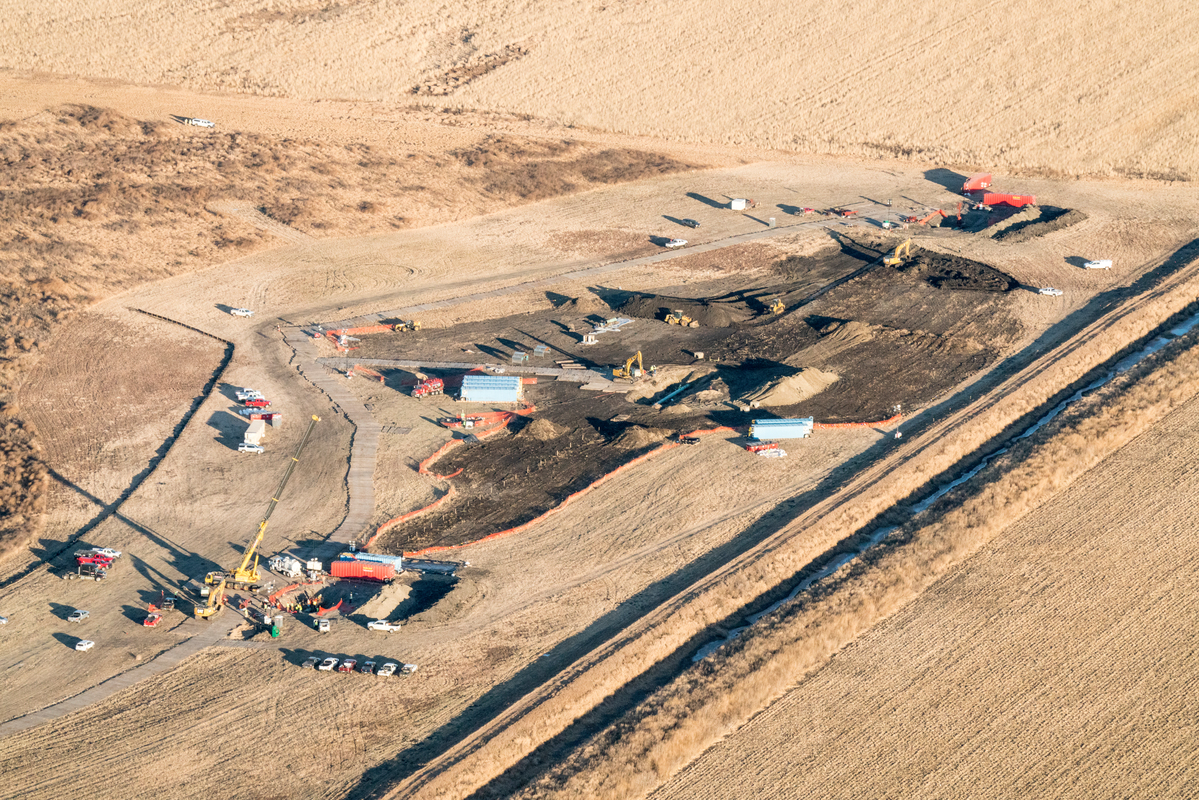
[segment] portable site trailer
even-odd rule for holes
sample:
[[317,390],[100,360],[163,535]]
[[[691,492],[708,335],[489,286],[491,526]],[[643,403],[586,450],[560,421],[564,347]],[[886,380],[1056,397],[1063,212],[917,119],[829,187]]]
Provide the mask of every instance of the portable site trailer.
[[814,424],[814,418],[777,419],[757,419],[752,421],[749,431],[750,438],[765,440],[808,438],[812,432]]
[[520,376],[468,375],[463,378],[459,399],[465,402],[519,402],[522,397],[522,382]]
[[969,177],[963,186],[963,193],[968,194],[974,192],[983,191],[990,187],[992,182],[992,174],[988,173],[976,173]]
[[745,210],[748,204],[747,200],[743,198],[735,198],[730,201],[730,209],[737,211]]
[[250,423],[248,429],[246,430],[244,440],[246,443],[258,445],[265,434],[266,426],[266,421],[262,419],[253,419]]

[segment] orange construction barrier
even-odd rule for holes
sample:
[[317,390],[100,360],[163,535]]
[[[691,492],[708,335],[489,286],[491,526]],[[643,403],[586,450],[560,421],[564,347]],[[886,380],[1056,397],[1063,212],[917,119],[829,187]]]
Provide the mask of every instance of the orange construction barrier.
[[897,414],[891,418],[875,422],[858,422],[836,423],[814,423],[813,429],[836,429],[851,428],[874,427],[885,427],[902,421],[902,414]]
[[412,511],[394,518],[383,523],[377,528],[375,533],[369,538],[365,545],[366,548],[372,547],[378,536],[396,525],[431,511],[436,508],[455,494],[454,486],[451,484],[447,493],[426,507]]

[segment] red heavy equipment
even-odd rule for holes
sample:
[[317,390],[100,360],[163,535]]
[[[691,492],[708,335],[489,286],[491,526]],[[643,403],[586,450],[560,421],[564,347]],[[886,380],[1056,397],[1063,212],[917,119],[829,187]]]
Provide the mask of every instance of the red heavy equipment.
[[948,216],[944,211],[937,209],[922,217],[912,216],[904,217],[902,221],[909,223],[913,223],[921,225],[925,225],[939,215],[944,218]]
[[412,395],[415,398],[421,398],[436,395],[442,395],[444,392],[444,383],[442,379],[438,378],[428,378],[417,383],[413,388]]
[[963,185],[962,190],[964,194],[968,194],[979,191],[983,191],[991,186],[992,176],[990,173],[978,173],[970,176]]
[[776,442],[764,442],[764,443],[745,444],[745,448],[748,452],[757,453],[770,450],[777,450],[780,445]]

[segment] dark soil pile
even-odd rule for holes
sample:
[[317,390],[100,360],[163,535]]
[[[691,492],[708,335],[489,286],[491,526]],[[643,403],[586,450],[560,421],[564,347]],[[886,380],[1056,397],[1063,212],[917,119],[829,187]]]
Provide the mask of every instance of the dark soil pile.
[[724,302],[718,300],[683,298],[651,294],[642,294],[632,297],[619,307],[619,312],[624,315],[638,318],[663,320],[670,313],[677,310],[699,322],[702,327],[729,327],[751,320],[757,314],[743,301],[735,300]]
[[901,272],[910,274],[914,272],[933,287],[940,289],[978,291],[996,293],[1008,292],[1019,287],[1019,283],[1010,276],[985,264],[957,256],[922,251],[914,260],[895,268]]
[[996,234],[993,239],[1010,244],[1022,243],[1058,230],[1074,225],[1087,219],[1087,214],[1075,209],[1066,209],[1050,206],[1043,206],[1039,208],[1040,213],[1035,218],[1012,225]]

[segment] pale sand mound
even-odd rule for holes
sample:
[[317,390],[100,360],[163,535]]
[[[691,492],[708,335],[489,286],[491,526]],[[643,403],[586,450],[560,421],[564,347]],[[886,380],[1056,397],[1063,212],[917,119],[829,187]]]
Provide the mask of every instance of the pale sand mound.
[[822,363],[850,348],[869,341],[874,338],[877,332],[876,327],[857,321],[837,321],[828,324],[820,330],[821,340],[813,346],[807,348],[782,362],[792,366],[804,366]]
[[840,378],[836,374],[809,367],[797,374],[771,381],[743,397],[743,401],[755,408],[762,406],[787,406],[799,403],[819,393]]
[[529,438],[544,442],[557,438],[569,432],[568,428],[556,424],[547,419],[539,418],[528,423],[516,434],[516,438]]
[[671,433],[666,430],[633,425],[623,432],[610,444],[617,447],[625,449],[639,449],[664,440]]
[[412,588],[406,583],[393,582],[384,586],[378,593],[359,608],[356,612],[372,619],[380,619],[389,617],[401,603],[407,599]]
[[680,383],[693,381],[715,371],[715,366],[710,365],[696,366],[658,365],[657,374],[653,376],[646,375],[635,383],[633,388],[624,395],[629,402],[635,402],[661,393],[670,387]]

